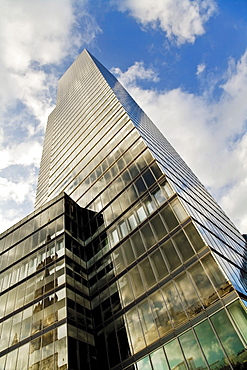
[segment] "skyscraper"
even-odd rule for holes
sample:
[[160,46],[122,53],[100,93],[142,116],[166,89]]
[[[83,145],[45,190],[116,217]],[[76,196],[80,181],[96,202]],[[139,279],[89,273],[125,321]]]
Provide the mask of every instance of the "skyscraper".
[[111,73],[96,60],[88,51],[84,50],[59,81],[57,104],[48,121],[41,164],[34,212],[5,232],[0,236],[2,277],[1,282],[1,328],[0,369],[57,369],[167,370],[198,369],[244,369],[247,362],[246,289],[246,245],[244,239],[197,178],[146,115]]

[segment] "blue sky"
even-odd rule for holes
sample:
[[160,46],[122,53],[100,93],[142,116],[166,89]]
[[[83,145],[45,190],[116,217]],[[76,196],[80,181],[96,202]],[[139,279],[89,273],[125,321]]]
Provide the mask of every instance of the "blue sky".
[[242,233],[247,233],[247,103],[247,0],[237,0],[76,0],[2,0],[0,19],[0,230],[3,231],[32,211],[36,187],[44,133],[47,117],[55,105],[57,81],[81,51],[86,48],[120,79],[122,83],[168,139],[220,204]]

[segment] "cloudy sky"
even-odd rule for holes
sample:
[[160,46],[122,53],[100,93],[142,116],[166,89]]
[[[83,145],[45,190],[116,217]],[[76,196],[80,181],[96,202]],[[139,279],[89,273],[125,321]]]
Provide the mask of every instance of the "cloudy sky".
[[217,200],[243,234],[247,232],[247,0],[64,0],[1,0],[0,29],[0,231],[3,231],[32,211],[36,187],[44,133],[47,117],[55,105],[57,80],[85,47],[109,69],[116,75]]

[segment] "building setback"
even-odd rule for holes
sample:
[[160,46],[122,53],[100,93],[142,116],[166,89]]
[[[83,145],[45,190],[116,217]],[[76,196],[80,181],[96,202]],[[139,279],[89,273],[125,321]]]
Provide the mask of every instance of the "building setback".
[[85,49],[59,81],[57,103],[48,120],[40,171],[34,212],[0,235],[1,270],[0,369],[13,370],[98,370],[163,370],[246,369],[247,358],[246,291],[246,241],[193,173],[141,109],[111,73]]

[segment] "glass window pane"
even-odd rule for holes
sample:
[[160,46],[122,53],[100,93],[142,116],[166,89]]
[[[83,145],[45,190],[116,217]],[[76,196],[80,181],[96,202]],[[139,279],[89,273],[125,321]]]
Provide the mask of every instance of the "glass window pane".
[[162,292],[164,296],[169,314],[175,326],[179,325],[182,322],[187,320],[187,317],[185,313],[178,293],[172,281],[171,283],[167,284],[163,287],[162,288]]
[[147,197],[144,202],[147,210],[148,214],[151,214],[156,208],[154,203],[152,199],[150,198],[152,197]]
[[233,290],[233,288],[229,281],[224,276],[216,262],[212,256],[213,255],[208,255],[202,259],[202,262],[205,269],[210,278],[214,285],[218,293],[222,296],[228,293]]
[[126,317],[127,324],[131,341],[132,342],[133,352],[136,353],[142,349],[146,346],[145,343],[143,334],[142,329],[140,323],[140,321],[136,308],[134,307],[127,312]]
[[198,290],[199,295],[203,303],[204,307],[207,307],[212,303],[218,299],[218,297],[214,289],[200,263],[199,262],[195,264],[190,268],[188,270],[192,277],[196,287]]
[[149,356],[146,357],[139,361],[137,363],[138,370],[152,370],[151,364],[150,363]]
[[170,231],[175,228],[178,224],[178,222],[170,207],[171,206],[168,206],[166,207],[160,211],[161,214],[167,226],[169,231]]
[[127,226],[125,221],[124,221],[119,224],[119,225],[122,237],[126,236],[128,233],[128,231]]
[[147,299],[145,299],[142,303],[138,305],[138,308],[144,334],[147,345],[151,344],[153,342],[158,339],[159,335],[158,334],[157,328],[155,324],[153,316]]
[[132,230],[137,226],[137,222],[134,215],[133,214],[129,216],[128,219],[130,227],[131,231]]
[[204,243],[198,232],[195,227],[191,222],[190,224],[185,227],[184,229],[186,233],[189,238],[189,239],[196,251],[199,251],[202,247],[203,249]]
[[178,199],[174,199],[170,204],[175,214],[180,222],[181,222],[187,218],[188,216],[183,207]]
[[178,364],[179,365],[179,369],[181,369],[185,370],[186,368],[185,361],[181,351],[181,349],[177,340],[177,339],[174,340],[164,346],[165,350],[168,360],[171,369],[177,369]]
[[7,354],[7,358],[5,368],[7,370],[14,370],[16,367],[17,357],[17,353],[18,349],[17,349],[13,351],[12,351]]
[[117,244],[119,240],[119,238],[117,230],[116,229],[112,231],[111,234],[111,238],[113,245]]
[[169,239],[168,241],[163,244],[162,243],[161,249],[166,261],[168,266],[170,270],[171,271],[175,270],[177,267],[181,265],[181,262],[179,257],[172,242]]
[[198,296],[193,285],[192,284],[186,273],[184,273],[179,275],[179,277],[175,279],[176,284],[179,294],[184,306],[186,309],[188,315],[192,317],[193,316],[197,315],[203,308],[201,304]]
[[226,352],[230,358],[230,359],[233,364],[238,363],[241,357],[241,363],[247,361],[247,353],[235,330],[226,313],[225,310],[221,310],[221,311],[211,317],[213,324]]
[[135,259],[135,256],[131,245],[130,240],[125,241],[122,245],[122,248],[123,254],[125,258],[127,265],[131,264]]
[[200,370],[205,368],[206,370],[207,366],[206,363],[203,357],[200,349],[194,335],[192,331],[190,330],[184,334],[179,337],[179,340],[183,350],[183,352],[190,370],[194,370],[196,369]]
[[146,252],[146,250],[144,244],[140,235],[139,231],[137,232],[130,237],[132,243],[134,252],[137,259],[140,255],[141,255]]
[[155,179],[153,175],[150,170],[147,170],[143,175],[143,177],[148,187],[150,187],[155,181]]
[[230,367],[227,367],[227,363],[225,361],[225,355],[223,352],[219,342],[218,341],[213,331],[211,326],[207,320],[206,320],[195,327],[195,331],[201,347],[202,347],[203,352],[211,369],[230,369]]
[[137,210],[137,214],[140,222],[142,222],[147,216],[143,206],[140,206]]
[[171,320],[168,314],[165,302],[162,294],[160,290],[158,290],[149,296],[149,301],[152,308],[154,319],[161,337],[162,336],[172,329]]
[[144,279],[147,290],[148,289],[156,283],[156,280],[151,266],[150,262],[148,258],[145,258],[142,262],[141,261],[139,265],[143,276],[144,276]]
[[153,231],[152,231],[150,226],[149,223],[147,223],[142,227],[141,227],[140,231],[144,241],[145,241],[146,248],[148,249],[154,245],[156,241],[154,236]]
[[171,187],[169,183],[167,181],[163,186],[164,191],[167,196],[167,198],[171,197],[174,193],[174,192]]
[[161,253],[159,249],[158,249],[150,255],[151,262],[153,266],[155,272],[159,282],[159,280],[160,280],[168,274],[168,270],[165,263]]
[[146,187],[144,183],[142,178],[141,177],[135,181],[135,185],[137,189],[139,195],[143,194],[146,190]]
[[140,275],[139,270],[137,266],[136,266],[129,271],[129,275],[131,279],[131,281],[133,288],[135,296],[137,297],[143,293],[144,292],[144,288],[142,280]]
[[247,328],[246,324],[247,320],[247,315],[245,309],[244,309],[239,301],[236,301],[227,307],[233,319],[239,330],[246,342],[247,344]]
[[183,231],[181,231],[177,233],[176,234],[173,238],[174,241],[182,257],[183,261],[185,261],[187,260],[194,255],[194,252],[185,235]]
[[158,370],[169,370],[168,367],[167,362],[165,357],[163,348],[161,348],[150,355],[151,359],[151,360],[153,367],[153,369]]
[[122,301],[123,306],[125,306],[129,304],[129,303],[133,301],[134,297],[132,290],[132,287],[128,278],[127,274],[123,276],[118,280],[119,291],[121,295]]
[[154,196],[158,204],[160,205],[166,201],[166,199],[161,189],[159,189],[153,193]]
[[150,221],[151,224],[154,230],[158,240],[162,239],[166,234],[167,236],[167,231],[164,224],[163,223],[159,215],[155,215]]
[[117,250],[113,252],[113,257],[114,265],[116,272],[116,274],[120,273],[125,267],[124,259],[122,253],[121,248],[118,248]]

